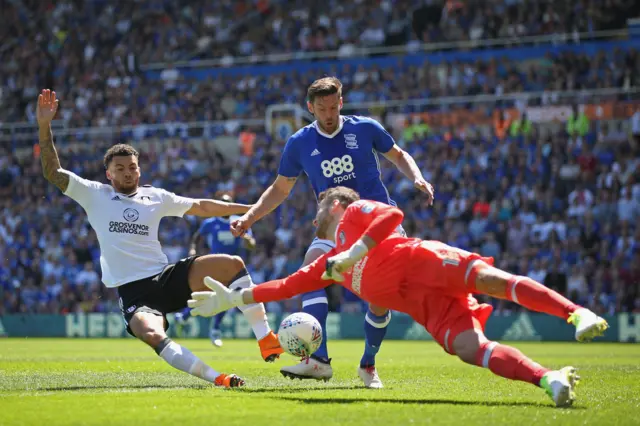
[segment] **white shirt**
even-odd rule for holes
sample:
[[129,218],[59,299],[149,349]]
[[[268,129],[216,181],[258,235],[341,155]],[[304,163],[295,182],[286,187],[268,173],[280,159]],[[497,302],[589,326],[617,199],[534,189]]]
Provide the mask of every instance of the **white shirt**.
[[193,205],[194,199],[179,196],[162,189],[147,186],[138,188],[137,193],[126,195],[116,192],[112,186],[84,179],[69,171],[65,171],[70,177],[69,184],[65,194],[79,203],[87,213],[88,219],[97,236],[101,252],[100,260],[102,272],[102,280],[106,287],[116,287],[160,273],[169,262],[161,247],[158,237],[159,222],[163,217],[170,216],[182,217]]

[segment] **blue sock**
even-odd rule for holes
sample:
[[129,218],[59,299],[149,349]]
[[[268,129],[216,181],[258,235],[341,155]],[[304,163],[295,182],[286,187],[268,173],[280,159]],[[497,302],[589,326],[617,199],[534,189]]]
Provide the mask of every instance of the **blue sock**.
[[375,357],[378,352],[386,333],[387,327],[391,318],[391,311],[389,311],[384,315],[380,316],[376,315],[370,310],[368,310],[366,315],[364,324],[365,338],[365,349],[359,367],[364,368],[375,365]]
[[327,337],[326,330],[326,323],[328,312],[328,301],[325,289],[303,294],[302,299],[303,312],[311,315],[318,320],[322,328],[322,342],[318,350],[312,355],[324,361],[328,361]]
[[220,330],[220,326],[222,322],[223,319],[228,311],[224,311],[222,312],[221,312],[214,317],[213,326],[212,328],[215,330]]
[[191,308],[185,308],[181,311],[180,312],[184,321],[188,320],[190,318],[191,314]]

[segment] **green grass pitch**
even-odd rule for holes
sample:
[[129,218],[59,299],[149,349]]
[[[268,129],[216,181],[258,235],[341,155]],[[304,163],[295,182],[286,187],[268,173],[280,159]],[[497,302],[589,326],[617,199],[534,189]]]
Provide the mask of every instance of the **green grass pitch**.
[[578,401],[571,409],[556,409],[542,390],[527,384],[504,380],[483,369],[466,365],[445,353],[433,342],[385,341],[378,359],[379,371],[386,387],[381,390],[363,390],[355,371],[364,344],[359,341],[331,341],[330,345],[335,377],[328,383],[284,379],[279,373],[279,367],[297,361],[286,354],[273,365],[261,361],[255,341],[227,340],[223,348],[216,349],[206,340],[183,340],[179,341],[219,371],[239,374],[247,380],[246,388],[239,390],[218,389],[169,367],[150,349],[132,339],[103,340],[43,339],[2,339],[0,343],[0,425],[55,425],[59,424],[150,425],[339,425],[433,424],[474,425],[507,424],[512,425],[573,424],[614,425],[640,424],[640,344],[518,343],[514,345],[539,362],[552,368],[570,365],[577,367],[582,378],[577,390]]

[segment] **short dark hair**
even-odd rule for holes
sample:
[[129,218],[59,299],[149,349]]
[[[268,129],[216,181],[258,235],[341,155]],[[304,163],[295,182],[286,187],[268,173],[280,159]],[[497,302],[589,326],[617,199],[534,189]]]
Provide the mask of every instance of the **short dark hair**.
[[320,193],[318,197],[320,203],[325,202],[331,204],[334,200],[338,200],[343,207],[346,208],[351,204],[359,200],[360,198],[359,194],[355,190],[342,186],[332,188],[328,189]]
[[139,156],[138,151],[130,145],[126,144],[116,144],[107,150],[104,156],[103,163],[106,170],[115,156],[127,156],[134,155],[138,160]]
[[313,82],[309,87],[307,91],[307,100],[312,104],[317,97],[323,97],[335,94],[342,96],[342,84],[338,78],[334,77],[324,77]]

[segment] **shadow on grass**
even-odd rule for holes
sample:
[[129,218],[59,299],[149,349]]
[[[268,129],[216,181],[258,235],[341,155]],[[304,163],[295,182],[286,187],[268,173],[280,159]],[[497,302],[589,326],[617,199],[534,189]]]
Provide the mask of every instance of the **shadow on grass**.
[[29,391],[47,391],[51,392],[62,391],[81,391],[104,390],[115,390],[138,389],[192,389],[196,390],[201,389],[210,389],[211,385],[189,384],[129,384],[125,385],[121,384],[114,384],[112,385],[88,385],[66,386],[36,387],[32,389],[26,389]]
[[[235,391],[250,393],[298,393],[321,392],[326,392],[336,390],[351,390],[362,389],[362,385],[354,385],[350,386],[342,386],[320,387],[273,387],[255,388],[247,387],[241,388]],[[298,398],[283,397],[283,399],[290,399],[294,400]]]
[[[538,403],[518,401],[474,401],[462,400],[440,399],[426,398],[422,399],[414,398],[322,398],[314,398],[292,397],[284,396],[282,397],[274,397],[275,399],[293,401],[308,404],[345,404],[370,403],[384,403],[407,404],[432,405],[449,405],[502,407],[500,406],[523,407],[529,407],[555,409],[555,407],[547,403]],[[577,410],[583,410],[587,408],[583,407],[571,407],[568,409]]]

